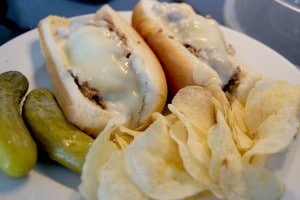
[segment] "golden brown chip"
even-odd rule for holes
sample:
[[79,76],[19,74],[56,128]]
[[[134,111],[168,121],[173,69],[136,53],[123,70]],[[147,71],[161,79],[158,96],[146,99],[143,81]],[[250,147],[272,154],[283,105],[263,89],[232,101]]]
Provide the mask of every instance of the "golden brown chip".
[[205,132],[214,124],[214,110],[212,102],[212,96],[211,92],[200,86],[188,86],[178,91],[178,92],[174,97],[172,101],[172,105],[178,109],[182,113],[183,113],[193,126],[202,131]]

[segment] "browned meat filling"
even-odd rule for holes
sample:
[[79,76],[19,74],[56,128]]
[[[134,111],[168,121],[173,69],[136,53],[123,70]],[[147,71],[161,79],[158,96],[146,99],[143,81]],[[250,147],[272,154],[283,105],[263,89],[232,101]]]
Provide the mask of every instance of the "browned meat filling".
[[78,87],[83,95],[98,105],[102,107],[101,108],[105,109],[106,108],[105,103],[101,97],[99,91],[96,89],[89,87],[88,82],[83,82],[83,84],[81,85],[79,84],[78,77],[77,77],[73,74],[71,70],[69,70],[69,72],[74,79],[75,82]]
[[190,50],[188,51],[197,57],[199,56],[199,51],[200,53],[201,49],[198,49],[188,44],[183,44],[184,47],[188,49],[186,50]]
[[[73,74],[71,70],[69,70],[69,72],[74,79],[75,82],[82,93],[82,94],[90,100],[94,102],[98,105],[102,107],[104,109],[106,109],[106,107],[105,103],[103,99],[100,95],[100,93],[97,89],[93,88],[90,87],[87,81],[80,84],[79,83],[78,77]],[[116,30],[114,24],[108,19],[103,19],[106,21],[107,25],[109,31],[117,33],[116,34],[122,43],[123,42],[126,47],[127,40],[126,36]],[[125,56],[128,60],[131,55],[131,52],[127,49],[125,49],[124,54],[124,58]]]
[[93,88],[89,87],[88,82],[84,82],[82,85],[78,85],[80,90],[84,96],[91,100],[92,101],[99,105],[104,109],[106,108],[105,103],[101,97],[100,98],[100,94],[98,90]]
[[119,32],[115,27],[113,23],[114,22],[111,22],[109,18],[104,18],[103,21],[104,19],[107,24],[108,28],[109,31],[114,32],[115,32],[118,37],[120,40],[121,41],[125,44],[126,47],[127,43],[127,39],[126,36],[122,33]]
[[240,67],[236,67],[235,71],[234,71],[233,75],[229,81],[227,85],[224,86],[223,90],[226,91],[230,92],[239,85],[239,81],[241,80],[241,71]]

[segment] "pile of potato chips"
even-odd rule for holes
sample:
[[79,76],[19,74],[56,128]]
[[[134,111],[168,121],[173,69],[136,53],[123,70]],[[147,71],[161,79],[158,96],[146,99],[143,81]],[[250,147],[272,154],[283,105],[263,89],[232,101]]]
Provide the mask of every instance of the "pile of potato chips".
[[117,119],[110,121],[106,128],[97,138],[88,154],[82,176],[82,182],[79,189],[84,199],[139,199],[207,199],[205,198],[236,200],[271,200],[280,199],[284,191],[284,184],[279,181],[273,172],[263,166],[268,156],[285,150],[292,141],[299,130],[300,87],[283,81],[256,80],[251,87],[239,88],[244,91],[227,95],[216,86],[188,86],[179,91],[168,106],[170,114],[164,115],[156,112],[153,116],[153,122],[148,128],[141,132],[130,130],[122,126],[122,121]]

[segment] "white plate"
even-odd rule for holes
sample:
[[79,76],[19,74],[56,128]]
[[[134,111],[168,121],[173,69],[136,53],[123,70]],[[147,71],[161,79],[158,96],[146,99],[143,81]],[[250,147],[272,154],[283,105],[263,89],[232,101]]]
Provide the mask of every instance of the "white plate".
[[[36,167],[32,170],[28,176],[18,179],[8,177],[0,172],[0,200],[13,200],[18,199],[39,200],[37,199],[50,200],[56,199],[63,200],[75,200],[81,198],[77,189],[80,182],[80,176],[54,163],[44,162],[39,162]],[[284,58],[271,49],[252,39],[235,31],[222,27],[227,41],[234,46],[237,52],[237,57],[247,66],[254,71],[262,74],[271,79],[280,79],[287,80],[293,83],[300,83],[300,71]],[[45,63],[40,51],[37,30],[32,30],[12,40],[0,47],[0,73],[9,70],[18,70],[26,75],[30,83],[30,89],[37,87],[46,87],[51,88],[50,83],[50,79],[45,68]],[[300,184],[300,180],[298,176],[300,167],[300,156],[296,154],[300,152],[300,139],[298,138],[290,147],[288,152],[273,158],[269,163],[270,166],[278,176],[286,185],[286,193],[283,200],[296,200],[300,199],[300,191],[298,188]],[[120,12],[127,19],[131,17],[131,12]]]

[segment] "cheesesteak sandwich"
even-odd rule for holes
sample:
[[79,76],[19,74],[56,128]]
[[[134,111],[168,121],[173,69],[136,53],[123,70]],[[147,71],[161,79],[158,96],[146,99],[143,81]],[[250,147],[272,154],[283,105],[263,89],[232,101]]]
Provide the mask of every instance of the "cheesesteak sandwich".
[[161,2],[154,0],[140,0],[134,8],[132,19],[132,26],[136,29],[149,45],[159,58],[164,69],[167,79],[169,88],[174,95],[180,88],[189,85],[202,85],[217,84],[222,88],[226,88],[237,83],[248,72],[241,68],[239,63],[235,57],[235,53],[233,47],[226,43],[223,33],[218,23],[210,17],[206,17],[196,14],[192,7],[185,3],[173,3]]
[[159,62],[149,47],[135,30],[131,27],[127,21],[109,6],[106,5],[101,8],[93,15],[79,17],[72,19],[56,16],[49,16],[39,22],[38,28],[42,52],[46,62],[47,69],[51,78],[54,92],[56,98],[67,119],[84,131],[93,136],[97,136],[111,118],[118,117],[124,119],[124,124],[129,127],[135,129],[139,129],[147,125],[151,114],[156,111],[160,112],[164,108],[167,95],[167,87],[164,73]]

